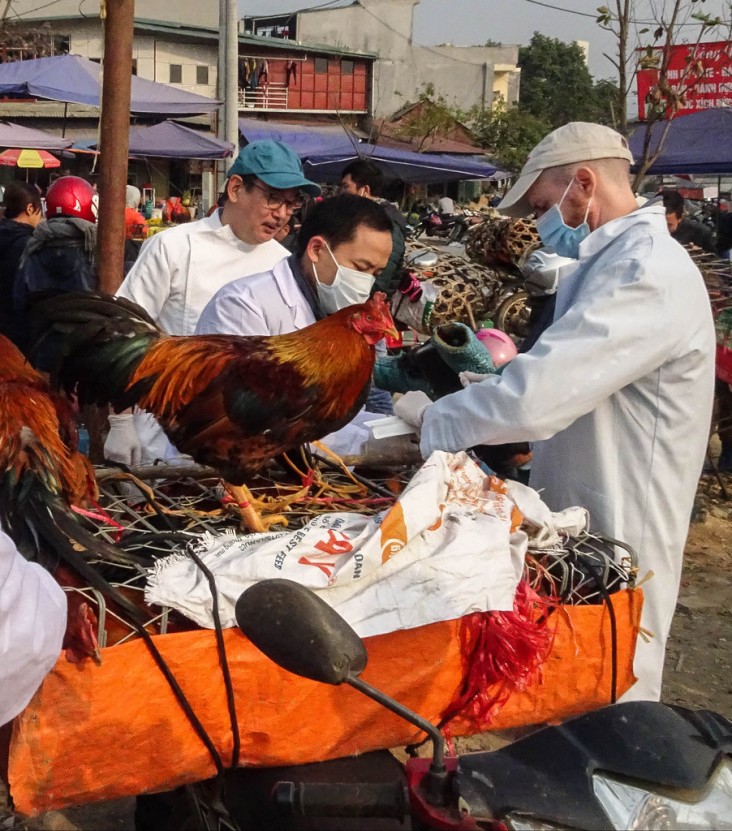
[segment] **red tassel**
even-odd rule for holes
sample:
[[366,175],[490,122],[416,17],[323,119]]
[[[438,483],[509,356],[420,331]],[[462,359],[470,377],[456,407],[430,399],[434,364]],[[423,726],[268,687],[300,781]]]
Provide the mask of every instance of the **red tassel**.
[[486,727],[514,691],[524,689],[539,673],[552,648],[554,628],[548,626],[547,612],[555,603],[550,599],[539,595],[524,579],[517,587],[513,611],[478,613],[463,618],[461,636],[463,655],[467,668],[462,689],[448,708],[443,720],[443,724],[460,714],[467,715]]

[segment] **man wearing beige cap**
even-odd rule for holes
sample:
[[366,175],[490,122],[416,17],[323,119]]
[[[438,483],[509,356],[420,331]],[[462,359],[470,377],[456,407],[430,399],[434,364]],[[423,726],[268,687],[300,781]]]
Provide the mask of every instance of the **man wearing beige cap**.
[[665,645],[675,607],[688,525],[707,442],[713,394],[715,337],[708,299],[701,276],[685,251],[668,235],[663,204],[638,208],[629,183],[630,154],[625,139],[610,128],[588,123],[570,123],[552,132],[533,149],[520,176],[498,209],[516,217],[535,212],[542,241],[562,255],[576,258],[578,264],[560,277],[553,320],[529,351],[512,360],[501,376],[489,376],[431,405],[411,392],[397,403],[396,412],[421,428],[421,452],[425,457],[437,449],[453,452],[476,445],[528,441],[535,442],[530,483],[554,511],[579,504],[590,511],[592,529],[629,543],[638,553],[641,576],[652,570],[654,577],[644,584],[645,600],[641,625],[655,636],[649,643],[639,638],[634,666],[638,680],[623,700],[660,698]]

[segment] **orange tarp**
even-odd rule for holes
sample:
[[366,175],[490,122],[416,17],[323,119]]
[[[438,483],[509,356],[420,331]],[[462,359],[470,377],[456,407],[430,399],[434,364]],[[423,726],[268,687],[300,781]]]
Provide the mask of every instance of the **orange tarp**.
[[[134,641],[104,650],[102,667],[87,662],[80,667],[61,659],[14,726],[9,759],[9,783],[17,812],[29,815],[66,806],[165,789],[207,778],[216,773],[210,756],[194,732],[142,642]],[[263,766],[311,762],[409,743],[420,737],[416,729],[348,686],[332,687],[295,677],[270,662],[236,629],[224,633],[237,701],[242,763]],[[453,736],[560,719],[610,703],[611,661],[609,614],[605,606],[564,607],[552,616],[556,628],[552,651],[538,679],[522,692],[514,692],[489,726],[461,716],[449,725]],[[461,650],[460,621],[452,621],[366,639],[369,662],[364,678],[432,722],[438,722],[460,689],[466,669]],[[213,632],[199,631],[155,637],[157,645],[224,759],[231,758],[232,737]],[[642,603],[642,592],[627,590],[612,596],[618,629],[617,682],[619,695],[633,683],[632,662]]]

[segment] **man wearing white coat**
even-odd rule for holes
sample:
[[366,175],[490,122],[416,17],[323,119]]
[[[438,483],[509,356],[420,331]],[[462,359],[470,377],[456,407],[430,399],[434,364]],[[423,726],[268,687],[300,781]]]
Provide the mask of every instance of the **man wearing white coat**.
[[556,129],[533,149],[519,178],[499,207],[502,212],[521,217],[535,211],[541,240],[562,255],[578,258],[577,266],[559,281],[553,321],[529,351],[513,360],[501,376],[490,376],[432,404],[411,393],[397,403],[396,412],[421,428],[421,452],[426,458],[433,450],[457,451],[475,445],[527,441],[535,442],[530,483],[554,511],[575,504],[588,508],[594,529],[630,544],[638,553],[641,576],[651,570],[654,577],[644,584],[643,626],[654,634],[650,643],[639,638],[633,667],[638,680],[622,700],[659,700],[665,648],[678,593],[685,540],[708,437],[713,396],[715,338],[709,302],[701,276],[685,251],[668,234],[662,204],[638,209],[627,176],[632,158],[623,136],[601,125],[575,122]]
[[[298,235],[296,253],[275,265],[271,270],[229,283],[214,296],[203,311],[196,328],[196,334],[279,335],[297,331],[338,310],[368,300],[376,277],[387,264],[392,251],[391,220],[376,202],[351,195],[340,195],[319,203],[307,216]],[[343,454],[356,452],[369,435],[360,415],[353,422],[324,440],[333,451]]]
[[[116,294],[141,305],[164,331],[172,335],[192,335],[203,308],[217,291],[232,280],[265,271],[288,256],[290,252],[273,238],[302,205],[304,195],[318,196],[321,187],[305,178],[299,158],[292,150],[278,141],[265,140],[251,143],[242,149],[228,174],[225,205],[210,216],[157,234],[145,242],[138,258]],[[110,416],[110,432],[105,445],[105,457],[131,465],[177,455],[153,417],[143,411]]]

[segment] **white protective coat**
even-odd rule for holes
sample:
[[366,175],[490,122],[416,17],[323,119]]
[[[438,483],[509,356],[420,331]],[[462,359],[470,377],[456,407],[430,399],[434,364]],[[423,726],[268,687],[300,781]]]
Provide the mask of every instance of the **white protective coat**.
[[[316,322],[312,309],[296,282],[286,259],[275,265],[271,271],[231,282],[219,291],[208,304],[202,313],[195,334],[280,335],[300,330]],[[351,423],[321,440],[334,452],[343,455],[358,453],[371,433],[363,422],[376,419],[380,416],[362,410]]]
[[12,540],[0,529],[0,725],[7,723],[24,709],[60,655],[67,617],[66,595],[51,575],[40,565],[26,561],[17,550]]
[[153,236],[144,243],[140,255],[117,292],[117,296],[126,298],[141,305],[165,332],[172,335],[192,335],[204,307],[217,291],[232,280],[268,270],[276,263],[289,255],[288,250],[274,240],[256,245],[247,244],[236,237],[230,226],[221,224],[218,210],[209,217],[166,230]]
[[[146,310],[157,324],[168,334],[185,336],[193,334],[201,312],[216,292],[232,280],[265,271],[290,254],[286,249],[274,240],[256,245],[246,244],[236,236],[229,225],[221,225],[219,210],[211,216],[158,233],[145,242],[138,258],[119,289],[116,295],[136,302]],[[137,409],[134,414],[134,425],[142,446],[142,465],[161,459],[172,463],[183,458],[171,444],[153,416]]]
[[649,644],[639,638],[634,667],[638,681],[624,699],[657,700],[660,696],[665,646],[677,599],[686,534],[709,434],[714,382],[715,336],[708,297],[700,274],[685,251],[667,233],[663,206],[650,206],[615,220],[592,232],[581,245],[578,267],[560,281],[554,321],[528,353],[518,356],[502,373],[438,401],[425,410],[420,449],[425,458],[437,449],[453,452],[480,444],[499,444],[526,440],[535,442],[531,483],[553,511],[577,504],[589,509],[593,529],[630,544],[638,552],[641,576],[650,570],[655,576],[644,585],[645,603],[641,624],[655,635]]

